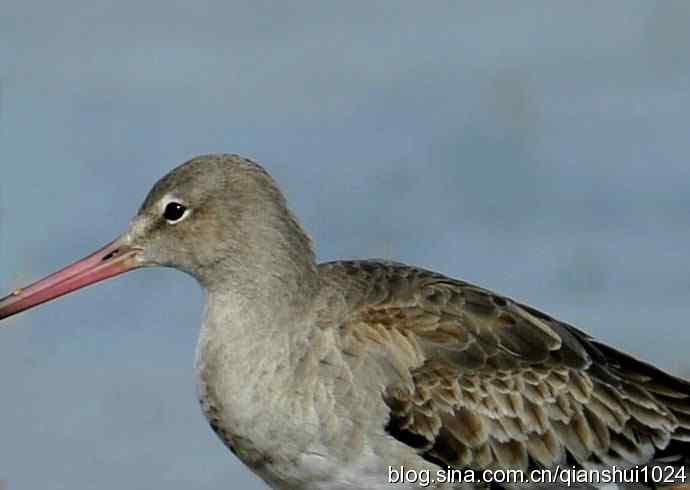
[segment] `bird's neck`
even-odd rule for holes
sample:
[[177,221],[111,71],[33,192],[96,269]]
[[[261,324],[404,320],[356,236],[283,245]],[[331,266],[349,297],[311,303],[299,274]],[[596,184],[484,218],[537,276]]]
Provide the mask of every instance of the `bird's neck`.
[[248,222],[235,225],[245,231],[241,238],[218,241],[224,249],[213,251],[214,259],[206,262],[190,271],[210,297],[237,304],[249,304],[248,308],[260,315],[263,309],[298,309],[316,295],[319,287],[317,267],[311,241],[294,216],[283,204],[269,202],[260,212],[260,216],[242,216],[238,219]]
[[315,287],[311,286],[305,291],[291,291],[283,285],[251,286],[251,296],[232,290],[220,291],[216,290],[206,291],[206,306],[201,335],[217,349],[227,348],[231,355],[233,362],[242,363],[246,361],[250,368],[266,357],[270,357],[276,361],[282,361],[289,357],[309,335],[313,325],[311,318],[315,296]]
[[302,389],[303,380],[299,374],[312,350],[312,336],[318,333],[314,315],[314,306],[320,290],[319,278],[310,241],[286,208],[279,207],[269,211],[261,222],[271,226],[246,227],[251,236],[241,242],[235,241],[237,249],[223,255],[224,260],[198,278],[206,293],[206,311],[197,349],[196,368],[200,399],[210,421],[225,431],[221,438],[236,441],[230,444],[239,450],[267,452],[279,440],[296,440],[309,435],[285,422],[295,409],[281,393]]
[[[315,327],[305,303],[280,304],[280,299],[274,299],[273,305],[263,300],[245,298],[232,293],[208,292],[206,300],[206,313],[197,347],[196,370],[200,402],[209,421],[223,441],[237,453],[249,466],[254,466],[268,454],[282,449],[274,447],[277,441],[293,441],[296,447],[306,445],[310,435],[290,425],[295,407],[288,404],[281,393],[300,389],[299,372],[305,362]],[[317,421],[309,421],[312,427]]]
[[308,334],[308,317],[320,289],[318,272],[310,240],[286,208],[280,208],[274,214],[283,216],[271,225],[252,229],[253,237],[238,245],[238,249],[223,254],[223,260],[216,263],[213,269],[197,277],[205,292],[206,298],[206,315],[200,341],[207,341],[219,349],[230,348],[227,358],[234,363],[237,370],[251,369],[263,357],[270,357],[277,362],[285,362]]

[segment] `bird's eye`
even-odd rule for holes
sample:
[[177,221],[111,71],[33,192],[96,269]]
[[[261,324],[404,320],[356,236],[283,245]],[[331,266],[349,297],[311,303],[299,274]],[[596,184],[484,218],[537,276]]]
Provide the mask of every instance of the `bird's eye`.
[[174,223],[182,219],[185,215],[188,209],[184,205],[177,202],[171,202],[166,205],[163,216],[169,223]]

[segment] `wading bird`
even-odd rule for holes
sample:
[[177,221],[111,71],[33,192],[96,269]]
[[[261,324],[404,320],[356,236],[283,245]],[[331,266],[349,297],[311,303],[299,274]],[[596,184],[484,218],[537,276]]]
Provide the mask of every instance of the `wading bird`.
[[200,405],[214,432],[237,457],[273,488],[310,490],[418,488],[419,482],[390,483],[391,468],[433,473],[447,468],[474,470],[475,483],[429,483],[432,488],[530,488],[526,485],[481,483],[482,470],[568,467],[597,468],[661,464],[679,471],[688,463],[690,443],[690,384],[606,345],[570,325],[502,295],[441,274],[395,262],[372,260],[340,261],[316,264],[311,242],[287,206],[282,193],[262,166],[236,155],[215,154],[198,157],[179,166],[155,184],[124,234],[93,254],[0,300],[1,319],[82,287],[142,266],[174,267],[193,276],[205,291],[205,307],[195,361]]

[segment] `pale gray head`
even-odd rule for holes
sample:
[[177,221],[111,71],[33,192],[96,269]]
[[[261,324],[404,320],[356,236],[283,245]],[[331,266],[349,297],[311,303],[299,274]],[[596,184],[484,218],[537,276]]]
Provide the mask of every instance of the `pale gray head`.
[[226,290],[245,295],[271,294],[278,300],[315,289],[315,263],[310,241],[286,206],[285,199],[268,173],[258,164],[235,155],[212,154],[195,158],[179,166],[156,183],[128,228],[127,232],[95,253],[28,287],[16,291],[0,301],[0,319],[90,284],[139,267],[152,266],[172,267],[191,274],[208,291]]
[[235,155],[216,154],[197,157],[179,166],[155,184],[131,224],[127,236],[130,246],[143,248],[141,259],[144,264],[173,267],[191,274],[204,286],[211,287],[240,275],[248,268],[265,273],[274,273],[282,269],[286,260],[303,267],[313,266],[313,256],[309,241],[286,206],[285,199],[268,173],[258,164]]

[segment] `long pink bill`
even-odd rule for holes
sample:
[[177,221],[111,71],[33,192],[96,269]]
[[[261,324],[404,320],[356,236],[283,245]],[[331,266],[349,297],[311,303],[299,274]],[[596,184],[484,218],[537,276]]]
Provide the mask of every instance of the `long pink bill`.
[[94,283],[116,276],[140,266],[137,257],[143,250],[122,245],[122,239],[117,239],[94,253],[24,288],[17,289],[6,297],[0,299],[0,320]]

